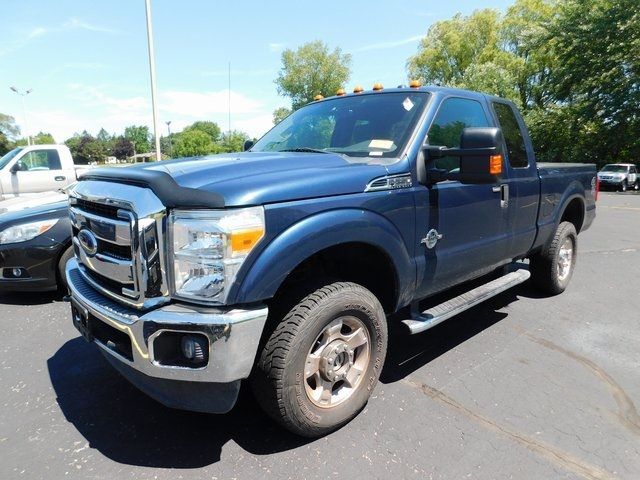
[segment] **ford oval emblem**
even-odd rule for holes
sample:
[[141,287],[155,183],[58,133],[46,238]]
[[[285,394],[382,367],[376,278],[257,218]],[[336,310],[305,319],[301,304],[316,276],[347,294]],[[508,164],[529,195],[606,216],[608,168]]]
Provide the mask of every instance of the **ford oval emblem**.
[[97,253],[98,243],[97,239],[94,234],[90,231],[82,228],[79,232],[77,237],[81,247],[88,256],[93,256]]

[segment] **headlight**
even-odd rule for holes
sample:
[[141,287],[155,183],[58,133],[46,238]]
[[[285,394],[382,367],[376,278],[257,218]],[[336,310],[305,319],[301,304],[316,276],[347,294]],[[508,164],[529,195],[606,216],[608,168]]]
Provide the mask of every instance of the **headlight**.
[[205,210],[172,210],[169,219],[171,244],[170,265],[173,264],[173,295],[177,297],[203,303],[224,304],[230,287],[246,257],[262,238],[265,231],[264,210],[261,206],[242,209],[225,211]]
[[44,233],[53,227],[58,221],[58,219],[49,219],[47,220],[39,221],[16,225],[5,229],[5,230],[0,231],[0,244],[18,243],[30,240]]

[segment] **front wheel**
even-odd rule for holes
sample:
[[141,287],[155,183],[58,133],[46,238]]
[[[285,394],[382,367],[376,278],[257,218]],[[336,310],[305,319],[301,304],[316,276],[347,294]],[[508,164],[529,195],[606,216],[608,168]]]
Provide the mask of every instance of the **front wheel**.
[[627,181],[625,180],[621,183],[620,190],[622,192],[626,192],[628,187]]
[[560,294],[566,289],[573,274],[577,255],[577,234],[574,225],[569,222],[561,222],[557,228],[550,244],[537,254],[530,258],[531,281],[539,290],[552,295]]
[[251,380],[256,399],[265,412],[293,433],[307,437],[316,437],[329,433],[351,420],[366,404],[378,380],[385,359],[387,343],[387,328],[385,314],[379,301],[370,291],[357,284],[345,282],[336,282],[325,286],[306,296],[280,321],[267,340],[259,358]]
[[636,191],[640,190],[640,179],[637,179],[634,184],[634,190]]

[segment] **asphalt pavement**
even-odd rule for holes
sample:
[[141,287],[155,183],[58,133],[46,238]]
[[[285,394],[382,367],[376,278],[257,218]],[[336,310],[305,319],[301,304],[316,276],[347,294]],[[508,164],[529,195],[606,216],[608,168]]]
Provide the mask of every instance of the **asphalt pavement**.
[[579,236],[579,256],[573,280],[564,295],[543,298],[525,284],[415,337],[394,330],[382,378],[365,410],[343,429],[318,440],[301,439],[281,430],[263,415],[245,390],[231,414],[216,416],[170,410],[146,397],[110,368],[95,347],[86,343],[72,326],[67,305],[54,295],[18,294],[0,295],[0,479],[234,479],[274,478],[487,479],[640,479],[640,271],[640,195],[602,193],[594,226]]

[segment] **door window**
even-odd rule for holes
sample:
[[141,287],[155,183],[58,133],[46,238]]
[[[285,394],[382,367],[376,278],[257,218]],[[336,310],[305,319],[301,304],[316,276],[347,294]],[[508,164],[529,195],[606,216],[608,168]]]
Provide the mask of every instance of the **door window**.
[[514,168],[521,168],[528,167],[528,158],[525,146],[524,139],[515,115],[512,109],[509,105],[502,103],[494,102],[493,106],[499,121],[503,134],[507,148],[507,155],[510,166]]
[[[461,98],[448,98],[441,105],[428,133],[428,143],[434,146],[459,147],[461,135],[464,128],[471,127],[488,127],[489,123],[483,108],[479,102],[474,100]],[[434,164],[435,168],[444,169],[452,171],[460,168],[460,161],[459,157],[444,157],[435,160]]]
[[37,171],[60,170],[62,169],[58,152],[54,149],[45,149],[41,150],[36,150],[29,152],[22,157],[21,160],[25,167],[23,171]]

